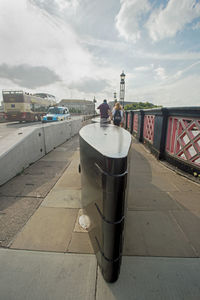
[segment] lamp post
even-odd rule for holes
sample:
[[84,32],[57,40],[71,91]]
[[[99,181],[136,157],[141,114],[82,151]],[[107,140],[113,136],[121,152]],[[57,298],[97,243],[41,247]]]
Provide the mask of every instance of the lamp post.
[[94,106],[94,116],[95,114],[95,104],[97,101],[95,97],[95,95],[93,100]]
[[116,94],[118,93],[114,92],[114,105],[117,101],[117,98]]
[[122,105],[123,109],[124,108],[124,104],[125,90],[125,78],[126,74],[125,76],[124,72],[123,70],[120,76],[121,80],[120,81],[120,101]]

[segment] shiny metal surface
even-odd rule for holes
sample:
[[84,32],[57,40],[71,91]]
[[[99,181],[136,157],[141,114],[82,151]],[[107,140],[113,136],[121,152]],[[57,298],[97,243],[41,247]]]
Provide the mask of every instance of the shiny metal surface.
[[110,158],[122,158],[127,156],[129,149],[131,141],[131,135],[126,131],[122,128],[114,125],[109,124],[105,124],[101,126],[100,127],[99,123],[95,123],[87,126],[84,126],[80,131],[80,137],[81,137],[95,149],[103,155]]
[[109,282],[113,282],[117,280],[119,274],[122,254],[123,240],[123,233],[126,208],[126,189],[128,174],[128,166],[129,168],[128,157],[129,151],[131,144],[131,135],[122,128],[112,125],[91,124],[82,128],[79,133],[80,137],[81,181],[82,179],[82,205],[86,214],[90,219],[89,235],[100,267],[105,280]]

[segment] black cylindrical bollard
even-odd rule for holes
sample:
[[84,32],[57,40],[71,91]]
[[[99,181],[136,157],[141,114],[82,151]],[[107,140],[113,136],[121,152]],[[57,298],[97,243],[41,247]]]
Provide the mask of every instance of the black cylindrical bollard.
[[84,127],[79,131],[80,139],[80,155],[81,169],[82,191],[82,203],[85,213],[89,217],[90,225],[88,230],[92,245],[104,278],[108,282],[115,282],[119,276],[122,254],[124,225],[126,208],[126,189],[128,176],[129,162],[129,152],[131,144],[131,134],[122,128],[112,125],[91,124]]

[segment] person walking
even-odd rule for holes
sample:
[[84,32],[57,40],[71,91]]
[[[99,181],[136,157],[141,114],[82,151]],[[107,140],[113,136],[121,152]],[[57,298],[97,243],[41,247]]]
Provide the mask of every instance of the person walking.
[[107,105],[107,100],[105,99],[102,104],[101,104],[96,108],[100,110],[100,113],[101,123],[108,123],[110,122],[109,117],[111,113],[110,112],[110,108],[108,104]]
[[117,102],[114,107],[112,111],[112,114],[113,124],[117,126],[121,126],[123,125],[124,113],[122,108],[119,102]]

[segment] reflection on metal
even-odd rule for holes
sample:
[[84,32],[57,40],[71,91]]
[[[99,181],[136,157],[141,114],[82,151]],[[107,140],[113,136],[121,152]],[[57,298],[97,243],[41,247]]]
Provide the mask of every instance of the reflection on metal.
[[100,123],[100,126],[106,126],[106,125],[111,123],[111,122],[110,118],[106,118],[108,119],[104,118],[103,118],[98,117],[94,118],[90,121],[93,123]]
[[100,117],[96,117],[90,120],[92,121],[90,122],[95,123],[100,123]]
[[81,169],[82,191],[82,205],[84,210],[84,214],[87,215],[90,223],[88,229],[89,234],[97,260],[105,280],[109,282],[113,282],[117,280],[119,274],[121,262],[123,241],[123,235],[126,207],[126,191],[129,163],[129,151],[131,144],[131,135],[122,128],[112,125],[107,124],[103,126],[97,123],[83,127],[80,131],[80,149]]

